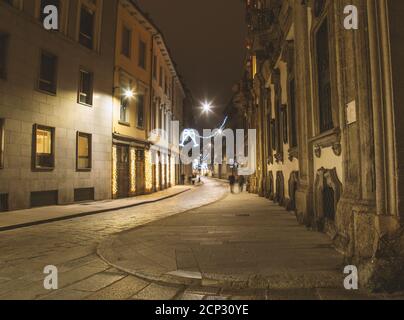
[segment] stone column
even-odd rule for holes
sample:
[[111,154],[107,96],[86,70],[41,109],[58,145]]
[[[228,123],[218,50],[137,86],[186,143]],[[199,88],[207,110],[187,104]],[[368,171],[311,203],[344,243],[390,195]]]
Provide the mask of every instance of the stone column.
[[312,168],[313,156],[309,149],[309,138],[312,131],[311,110],[310,60],[309,56],[310,48],[309,32],[308,28],[307,5],[299,1],[294,1],[294,7],[295,43],[296,92],[297,110],[297,123],[299,158],[299,185],[296,194],[296,199],[297,215],[299,222],[309,225],[313,212],[313,193],[312,189],[313,183],[313,177]]
[[[392,44],[389,33],[389,14],[386,0],[366,0],[366,6],[368,33],[368,68],[370,76],[369,89],[371,108],[369,112],[373,119],[372,143],[374,147],[374,188],[375,208],[373,216],[369,211],[368,224],[355,212],[354,222],[355,246],[355,257],[360,263],[360,281],[367,284],[371,289],[402,289],[402,284],[404,280],[404,274],[402,270],[403,260],[399,245],[402,240],[402,236],[395,232],[400,229],[397,207],[398,202],[397,195],[397,181],[395,141],[394,130],[395,132],[391,54],[390,49]],[[369,239],[373,239],[373,243],[367,244],[363,241]],[[366,196],[363,190],[361,196]],[[367,181],[363,179],[362,184]],[[365,159],[361,162],[369,160]]]

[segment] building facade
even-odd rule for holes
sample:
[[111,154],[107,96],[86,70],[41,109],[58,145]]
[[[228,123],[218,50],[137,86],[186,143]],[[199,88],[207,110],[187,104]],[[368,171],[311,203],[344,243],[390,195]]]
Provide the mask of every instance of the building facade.
[[[120,0],[118,7],[117,40],[116,47],[114,124],[113,139],[113,197],[118,198],[139,195],[163,190],[180,183],[179,178],[181,167],[175,160],[173,137],[168,134],[171,129],[171,121],[178,121],[182,126],[184,107],[185,91],[161,32],[133,1],[125,0]],[[165,149],[155,147],[162,138],[166,138],[169,143]],[[180,153],[177,147],[176,154]]]
[[116,13],[115,5],[112,1],[90,0],[51,1],[58,7],[59,30],[49,31],[44,30],[42,11],[49,1],[31,0],[0,1],[0,130],[1,134],[0,155],[0,210],[12,210],[47,205],[71,203],[77,201],[107,199],[111,197],[111,161],[112,101],[114,45],[115,33],[111,25],[115,25]]
[[[152,115],[151,128],[156,135],[154,142],[159,145],[159,148],[153,148],[153,156],[155,160],[153,167],[153,182],[156,191],[168,188],[176,184],[180,183],[180,177],[183,171],[183,166],[179,164],[179,138],[180,132],[184,126],[184,105],[186,93],[180,77],[176,70],[176,67],[162,34],[157,32],[153,37],[152,59],[153,63],[152,72]],[[172,122],[178,122],[178,130],[177,132]]]
[[123,198],[152,192],[150,156],[150,144],[148,140],[150,117],[151,72],[152,62],[150,58],[150,52],[152,44],[152,34],[149,30],[153,27],[144,18],[138,8],[133,5],[131,1],[121,0],[118,3],[118,15],[116,32],[115,61],[114,109],[113,116],[113,182],[112,194],[114,198]]
[[[247,128],[257,129],[257,171],[250,179],[250,191],[266,197],[295,212],[299,222],[311,228],[328,233],[332,238],[337,249],[360,268],[360,280],[368,285],[393,286],[402,283],[402,244],[403,192],[403,146],[399,138],[402,130],[399,125],[403,117],[400,106],[403,102],[400,74],[404,65],[399,56],[402,49],[403,23],[399,16],[404,8],[402,1],[392,0],[305,0],[280,1],[246,0],[247,20],[249,32],[244,76],[235,100],[239,108],[243,109]],[[347,28],[345,23],[349,14],[358,18],[358,27]]]
[[[162,162],[156,165],[152,163],[154,141],[150,139],[150,130],[159,129],[168,130],[172,120],[177,121],[183,126],[185,91],[161,32],[133,1],[125,0],[108,1],[104,0],[2,0],[0,4],[0,211],[6,211],[41,206],[136,196],[162,190],[179,183],[183,166],[175,163],[175,154],[168,148],[156,151]],[[48,5],[57,6],[58,30],[45,30],[43,9]],[[175,137],[170,137],[170,144],[175,146],[174,141]]]

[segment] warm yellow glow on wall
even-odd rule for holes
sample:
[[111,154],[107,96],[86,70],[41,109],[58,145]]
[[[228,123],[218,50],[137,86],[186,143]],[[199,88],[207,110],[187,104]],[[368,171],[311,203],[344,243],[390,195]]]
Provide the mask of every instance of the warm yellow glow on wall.
[[152,178],[153,178],[152,167],[152,163],[151,152],[150,150],[146,150],[145,153],[145,184],[146,192],[151,192],[153,187],[153,183]]
[[252,73],[253,79],[257,73],[257,59],[255,55],[252,58]]
[[118,182],[117,163],[117,149],[115,145],[114,145],[112,149],[112,192],[113,196],[116,196],[118,192]]
[[135,193],[136,191],[136,152],[135,148],[130,148],[130,189],[131,193]]

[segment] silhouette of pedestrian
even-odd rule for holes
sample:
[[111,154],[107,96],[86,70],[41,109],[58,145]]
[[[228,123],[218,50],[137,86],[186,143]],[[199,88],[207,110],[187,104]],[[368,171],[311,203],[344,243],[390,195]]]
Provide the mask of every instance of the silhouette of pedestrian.
[[232,176],[229,176],[229,180],[230,188],[231,193],[234,194],[234,187],[236,180],[234,175],[230,175]]
[[245,179],[244,176],[239,176],[238,181],[239,187],[239,191],[241,194],[244,190]]

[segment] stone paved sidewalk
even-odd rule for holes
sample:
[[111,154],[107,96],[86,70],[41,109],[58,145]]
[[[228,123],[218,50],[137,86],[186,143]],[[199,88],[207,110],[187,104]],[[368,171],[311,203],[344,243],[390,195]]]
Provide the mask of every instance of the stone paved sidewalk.
[[85,216],[123,209],[156,202],[170,198],[191,190],[192,187],[186,186],[176,186],[169,189],[152,194],[123,199],[109,200],[81,203],[66,205],[44,207],[28,209],[24,210],[12,211],[0,214],[0,232],[36,225],[58,221]]
[[[170,299],[181,295],[184,290],[182,286],[173,288],[172,286],[165,287],[133,277],[108,265],[95,254],[98,244],[112,235],[127,230],[211,203],[220,199],[226,194],[228,188],[217,182],[206,180],[204,185],[192,189],[177,196],[149,204],[101,213],[78,218],[65,220],[6,231],[0,233],[0,300],[19,299],[54,299],[59,300],[88,299],[140,299],[148,297],[153,298]],[[58,269],[59,289],[55,291],[46,291],[43,285],[44,275],[43,270],[46,265],[55,265]]]
[[265,199],[245,193],[243,194],[229,195],[223,200],[213,204],[155,222],[143,227],[121,233],[106,240],[98,247],[98,254],[110,265],[140,278],[167,284],[187,287],[182,296],[185,299],[216,297],[236,299],[248,296],[257,299],[346,299],[377,298],[367,293],[348,292],[343,288],[344,272],[343,257],[335,251],[329,239],[326,235],[308,230],[297,224],[295,216]]
[[[170,277],[177,279],[178,283],[168,282],[164,283],[152,281],[132,275],[101,260],[96,253],[99,244],[126,230],[142,230],[143,226],[159,221],[169,228],[174,227],[176,223],[167,218],[189,211],[190,216],[197,212],[202,220],[185,219],[183,224],[179,224],[182,230],[189,229],[188,237],[196,238],[201,237],[200,233],[191,234],[192,227],[205,226],[209,231],[207,236],[210,240],[200,240],[207,248],[215,244],[209,236],[216,234],[224,236],[227,232],[221,231],[226,225],[231,228],[227,231],[228,237],[244,226],[253,230],[251,212],[261,212],[265,217],[274,212],[266,210],[273,206],[265,200],[254,196],[244,195],[251,200],[241,206],[237,196],[232,196],[223,201],[218,202],[213,206],[207,205],[221,199],[228,194],[228,184],[208,179],[204,185],[174,197],[154,203],[73,219],[2,232],[0,236],[0,300],[19,299],[73,300],[80,299],[100,300],[105,299],[140,299],[187,300],[268,299],[272,300],[289,299],[402,299],[403,294],[373,296],[366,293],[348,292],[340,288],[292,288],[276,289],[272,287],[256,289],[221,286],[216,283],[191,279],[188,285],[178,282],[178,274]],[[43,271],[45,265],[53,265],[58,268],[59,290],[45,290],[43,286],[44,275]],[[309,239],[311,233],[296,224],[294,217],[284,211],[274,214],[288,223],[282,227],[290,226],[289,231],[297,230],[298,239],[304,248],[303,238],[298,238],[307,232]],[[211,207],[213,207],[215,214],[230,221],[237,218],[242,220],[237,224],[217,224],[212,216]],[[282,244],[287,247],[285,239],[276,239],[275,234],[272,239],[273,244],[269,248],[272,252],[272,259],[276,260],[274,247]],[[229,258],[237,261],[242,259],[242,253],[249,257],[252,253],[242,251],[239,257],[235,256]],[[186,265],[187,261],[186,255],[179,255],[179,265]],[[168,235],[155,241],[159,245],[171,236]],[[281,224],[273,223],[271,228],[279,228]],[[264,218],[263,228],[269,228]],[[186,270],[185,275],[197,275]],[[257,233],[256,238],[261,239],[262,235]],[[318,242],[312,245],[318,250]],[[296,243],[292,239],[289,247]],[[258,203],[258,210],[252,210]],[[255,254],[262,255],[262,249]],[[254,243],[254,233],[250,241]],[[341,270],[336,270],[338,278]],[[218,254],[222,253],[224,249],[219,249]],[[193,226],[188,223],[198,222]],[[303,247],[296,247],[297,252]],[[217,259],[212,255],[212,262]],[[227,240],[221,240],[225,245]],[[332,249],[326,248],[327,253]],[[261,205],[264,210],[259,209]]]

